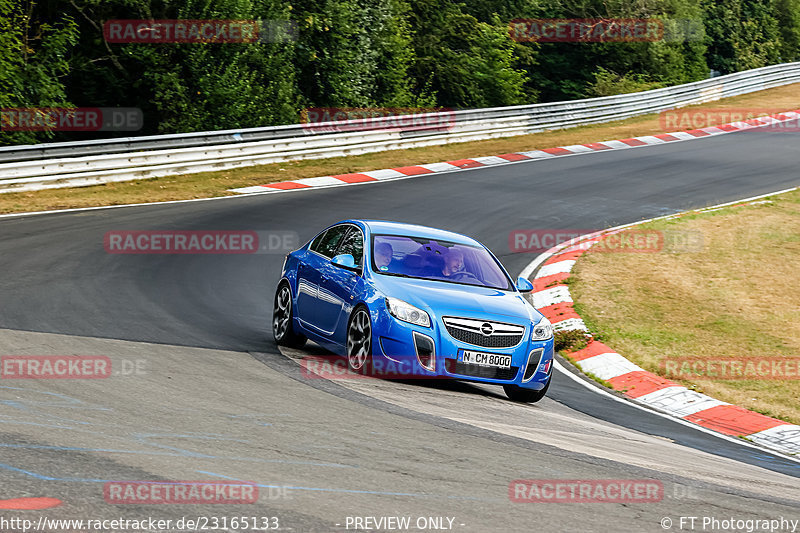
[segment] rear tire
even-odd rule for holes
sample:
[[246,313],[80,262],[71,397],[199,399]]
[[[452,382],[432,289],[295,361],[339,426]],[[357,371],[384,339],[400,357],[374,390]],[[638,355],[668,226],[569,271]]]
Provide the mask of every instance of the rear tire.
[[543,399],[549,389],[550,381],[547,384],[543,389],[537,391],[537,390],[525,388],[515,385],[504,385],[503,387],[506,394],[512,401],[523,403],[534,403]]
[[281,346],[296,348],[301,348],[307,343],[307,338],[303,335],[294,332],[293,325],[294,320],[291,289],[288,283],[282,282],[277,289],[275,298],[272,323],[273,335],[277,344]]
[[347,333],[346,350],[348,368],[353,372],[361,374],[365,374],[369,373],[372,363],[372,335],[370,315],[366,307],[362,306],[358,306],[352,314],[348,323]]

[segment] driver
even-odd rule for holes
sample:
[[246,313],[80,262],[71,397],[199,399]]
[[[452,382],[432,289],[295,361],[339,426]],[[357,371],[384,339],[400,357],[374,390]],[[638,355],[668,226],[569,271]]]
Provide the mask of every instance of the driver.
[[444,265],[442,269],[442,275],[447,278],[449,278],[460,272],[464,267],[464,255],[462,251],[458,249],[453,248],[449,249],[444,258]]

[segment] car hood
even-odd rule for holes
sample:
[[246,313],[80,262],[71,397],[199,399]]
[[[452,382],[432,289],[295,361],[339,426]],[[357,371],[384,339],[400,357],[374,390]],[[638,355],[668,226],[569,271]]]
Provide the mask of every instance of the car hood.
[[537,323],[542,315],[531,306],[518,291],[503,291],[486,287],[473,286],[429,280],[423,280],[383,275],[375,275],[373,284],[385,295],[403,300],[430,313],[435,317],[452,316],[490,320],[502,317],[509,322],[527,326],[532,322]]

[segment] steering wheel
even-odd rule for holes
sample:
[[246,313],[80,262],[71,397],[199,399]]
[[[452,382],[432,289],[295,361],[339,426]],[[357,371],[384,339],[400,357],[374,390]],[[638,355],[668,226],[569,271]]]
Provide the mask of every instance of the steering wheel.
[[468,271],[460,271],[451,275],[451,279],[458,281],[473,281],[480,283],[480,281],[475,275]]

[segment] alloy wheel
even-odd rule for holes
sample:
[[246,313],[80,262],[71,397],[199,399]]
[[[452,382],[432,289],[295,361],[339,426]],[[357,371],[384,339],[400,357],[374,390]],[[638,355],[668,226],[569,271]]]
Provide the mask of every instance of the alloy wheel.
[[368,312],[363,308],[359,308],[352,317],[348,330],[347,339],[347,348],[348,364],[351,370],[358,372],[363,371],[371,354],[371,342],[372,338],[370,318]]
[[289,328],[291,317],[291,308],[292,304],[290,291],[288,287],[284,285],[280,290],[277,297],[273,317],[273,333],[276,340],[279,341],[283,340]]

